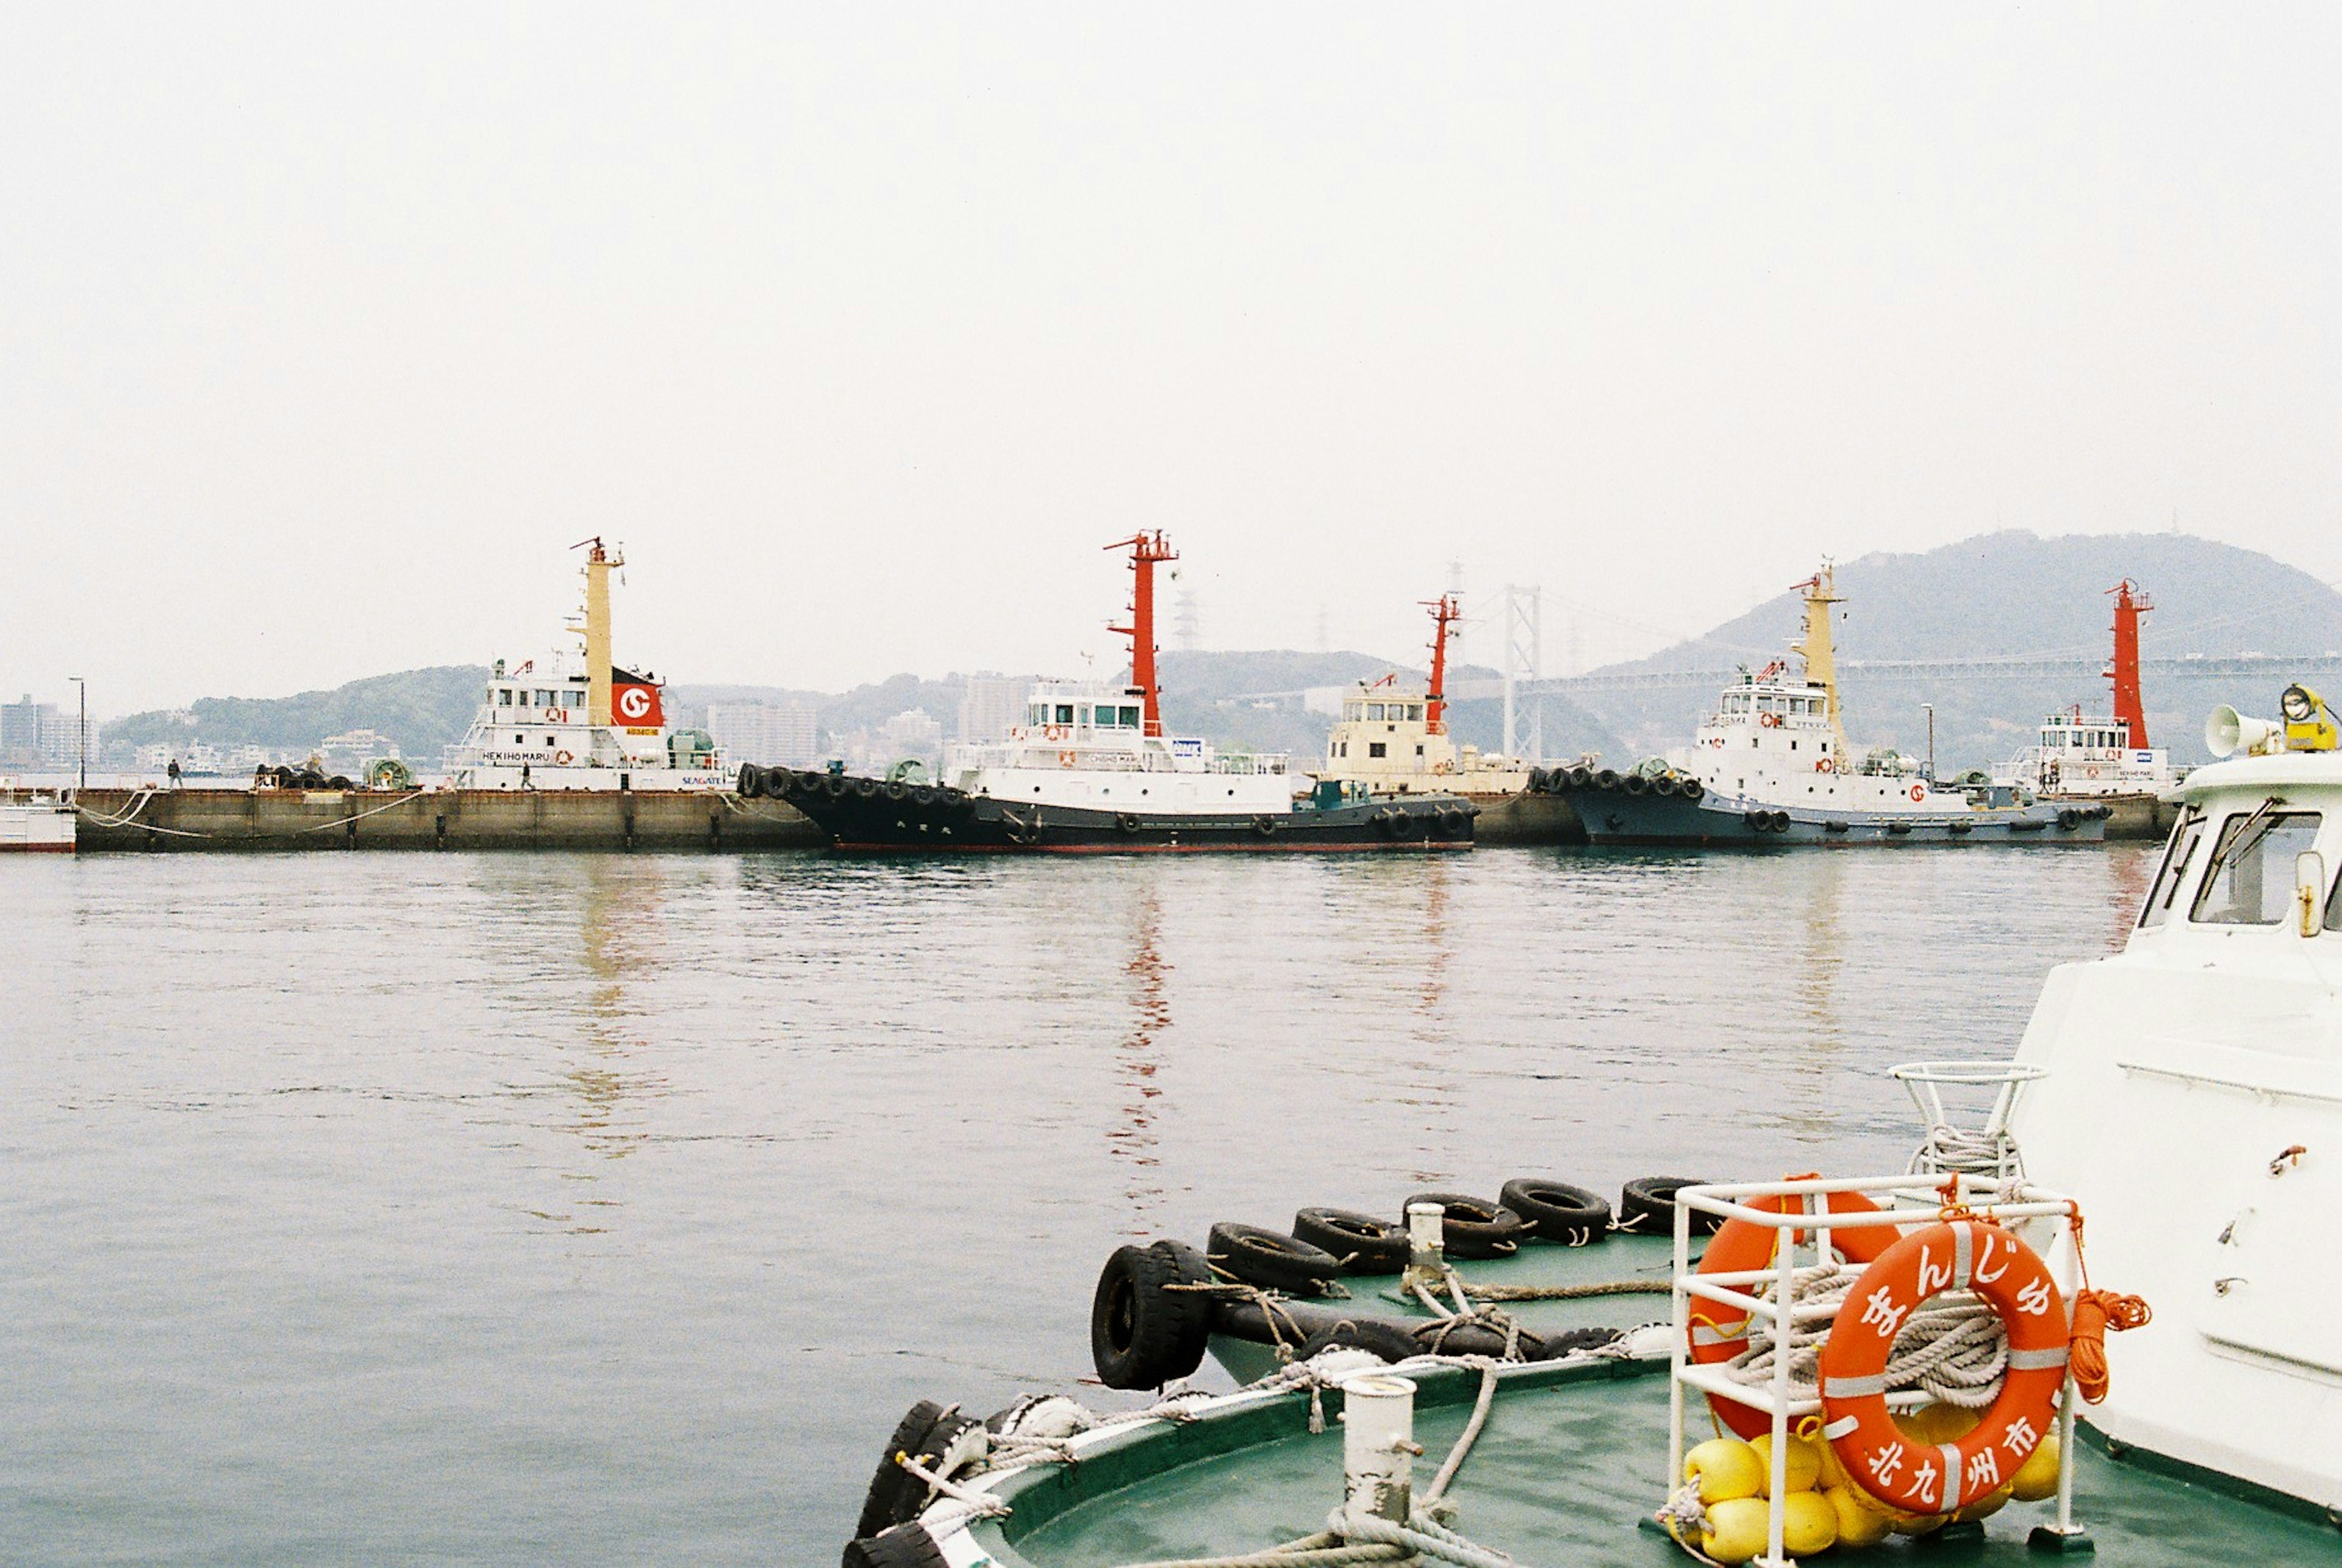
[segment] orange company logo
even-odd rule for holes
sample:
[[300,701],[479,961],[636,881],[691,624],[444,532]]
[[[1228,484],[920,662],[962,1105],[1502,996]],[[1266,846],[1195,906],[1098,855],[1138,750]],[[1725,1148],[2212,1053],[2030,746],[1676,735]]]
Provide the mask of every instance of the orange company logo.
[[617,697],[618,713],[626,719],[639,721],[648,714],[653,705],[651,695],[647,688],[641,686],[630,686],[624,689]]

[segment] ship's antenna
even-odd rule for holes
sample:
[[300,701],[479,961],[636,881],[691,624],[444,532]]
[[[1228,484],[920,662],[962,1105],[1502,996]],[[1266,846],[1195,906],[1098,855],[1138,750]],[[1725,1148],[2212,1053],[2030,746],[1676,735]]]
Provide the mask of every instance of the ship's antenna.
[[1149,533],[1146,531],[1103,547],[1109,550],[1129,549],[1134,577],[1130,626],[1109,626],[1109,630],[1131,639],[1132,684],[1142,694],[1143,735],[1159,737],[1162,734],[1154,624],[1154,565],[1178,558],[1160,529]]

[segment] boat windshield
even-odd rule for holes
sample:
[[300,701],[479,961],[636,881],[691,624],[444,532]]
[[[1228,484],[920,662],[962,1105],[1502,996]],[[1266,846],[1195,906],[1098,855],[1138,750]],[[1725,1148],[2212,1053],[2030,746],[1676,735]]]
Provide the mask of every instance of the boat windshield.
[[2203,886],[2192,905],[2190,918],[2196,923],[2228,924],[2275,924],[2285,919],[2294,895],[2294,857],[2312,847],[2322,820],[2318,813],[2276,811],[2272,801],[2252,814],[2231,816],[2223,826]]
[[2207,820],[2201,812],[2190,807],[2175,825],[2162,862],[2144,905],[2138,924],[2143,930],[2162,924],[2168,917],[2177,894],[2194,865]]

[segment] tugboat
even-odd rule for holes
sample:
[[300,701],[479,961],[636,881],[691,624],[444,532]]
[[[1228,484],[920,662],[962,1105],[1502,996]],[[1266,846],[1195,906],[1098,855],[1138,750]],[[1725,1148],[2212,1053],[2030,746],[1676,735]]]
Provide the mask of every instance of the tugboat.
[[1314,772],[1318,781],[1340,780],[1377,794],[1445,794],[1500,797],[1518,794],[1530,788],[1533,768],[1525,760],[1482,753],[1476,746],[1458,746],[1449,734],[1445,711],[1446,656],[1449,627],[1461,617],[1460,605],[1452,594],[1425,604],[1435,622],[1429,684],[1423,690],[1401,685],[1396,674],[1360,683],[1343,700],[1340,718],[1329,734],[1323,764]]
[[2139,670],[2138,617],[2154,608],[2148,596],[2127,578],[2108,592],[2116,598],[2112,658],[2107,671],[2114,696],[2112,715],[2087,715],[2079,705],[2048,715],[2040,726],[2037,744],[2012,759],[2007,771],[2020,785],[2058,804],[2103,804],[2115,814],[2108,831],[2157,825],[2158,801],[2181,782],[2185,771],[2172,765],[2167,750],[2152,746],[2144,713]]
[[711,738],[703,730],[670,730],[664,714],[663,686],[654,677],[621,669],[613,664],[609,574],[626,563],[596,536],[576,546],[587,550],[583,618],[571,628],[580,634],[580,646],[511,667],[497,660],[473,724],[448,758],[448,784],[455,789],[565,791],[724,791],[729,775]]
[[[986,1420],[923,1401],[889,1439],[845,1560],[847,1568],[1105,1568],[1113,1563],[1306,1568],[1427,1559],[1469,1568],[1566,1563],[1626,1568],[1678,1559],[1777,1567],[1904,1538],[1912,1554],[1994,1564],[2087,1553],[2117,1568],[2333,1563],[2342,1550],[2342,1352],[2319,1304],[2342,1283],[2329,1240],[2342,1186],[2342,761],[2334,718],[2313,692],[2292,687],[2279,724],[2218,710],[2206,728],[2217,762],[2185,782],[2182,813],[2122,954],[2052,971],[2013,1060],[1911,1063],[1894,1069],[1927,1131],[1902,1173],[1713,1183],[1652,1178],[1628,1183],[1618,1205],[1553,1179],[1516,1179],[1494,1200],[1426,1193],[1381,1214],[1301,1208],[1290,1233],[1222,1223],[1202,1249],[1168,1238],[1109,1257],[1092,1309],[1093,1353],[1105,1385],[1156,1393],[1118,1414],[1065,1393],[1020,1399]],[[1246,1385],[1216,1395],[1178,1384],[1210,1353]]]
[[2102,839],[2109,809],[2104,803],[2045,804],[2007,784],[1937,784],[1916,761],[1882,749],[1855,759],[1842,726],[1829,612],[1837,604],[1833,566],[1827,564],[1803,584],[1806,635],[1789,650],[1803,662],[1802,678],[1788,677],[1786,660],[1777,660],[1725,690],[1715,711],[1702,720],[1691,750],[1621,773],[1584,763],[1547,772],[1544,787],[1570,800],[1593,844],[1713,845],[2093,842]]
[[1378,800],[1357,785],[1329,779],[1298,796],[1282,755],[1222,754],[1202,738],[1166,735],[1160,715],[1154,634],[1154,566],[1177,557],[1158,529],[1106,547],[1129,551],[1134,579],[1130,625],[1110,628],[1131,642],[1130,684],[1050,681],[1032,689],[1025,720],[1006,740],[947,747],[940,784],[744,765],[736,782],[741,796],[782,799],[814,820],[843,850],[898,852],[1017,851],[1067,853],[1444,850],[1471,847],[1474,807],[1451,794]]

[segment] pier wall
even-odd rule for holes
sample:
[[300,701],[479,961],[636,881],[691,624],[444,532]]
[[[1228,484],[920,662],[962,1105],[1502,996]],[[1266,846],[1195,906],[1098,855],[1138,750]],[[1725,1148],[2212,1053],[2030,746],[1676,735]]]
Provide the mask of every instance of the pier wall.
[[782,803],[700,792],[426,790],[404,792],[203,789],[145,791],[90,789],[80,793],[79,847],[85,851],[269,851],[345,849],[533,849],[718,851],[820,846],[828,841],[810,821]]

